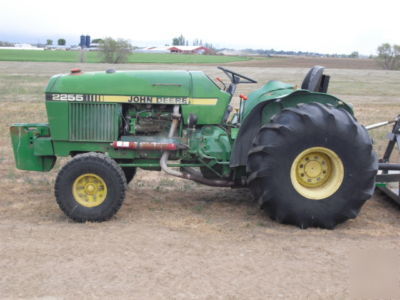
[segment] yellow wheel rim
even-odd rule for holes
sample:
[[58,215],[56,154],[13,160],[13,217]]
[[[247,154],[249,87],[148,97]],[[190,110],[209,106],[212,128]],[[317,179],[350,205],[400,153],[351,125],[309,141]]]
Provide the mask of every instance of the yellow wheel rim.
[[323,147],[313,147],[305,150],[298,155],[292,163],[290,176],[292,184],[296,191],[306,198],[314,200],[319,200],[327,198],[336,192],[342,184],[344,176],[344,169],[342,161],[334,151]]
[[95,174],[91,173],[87,173],[82,175],[75,179],[72,189],[75,200],[81,205],[87,207],[94,207],[98,206],[102,204],[106,198],[107,194],[107,187],[103,179],[99,176]]

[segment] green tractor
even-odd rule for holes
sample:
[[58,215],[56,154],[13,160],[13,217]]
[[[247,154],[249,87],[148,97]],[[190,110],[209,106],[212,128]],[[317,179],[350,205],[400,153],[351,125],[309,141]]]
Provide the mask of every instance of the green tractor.
[[118,211],[123,202],[127,185],[133,178],[137,169],[162,171],[167,174],[215,187],[249,188],[260,206],[276,221],[305,228],[310,227],[332,228],[350,218],[355,218],[363,204],[373,194],[378,166],[371,139],[365,128],[356,121],[350,105],[327,93],[329,76],[323,74],[324,68],[317,66],[308,71],[300,90],[293,85],[271,80],[261,88],[246,96],[240,95],[240,109],[233,110],[231,101],[238,84],[257,82],[252,79],[219,66],[231,81],[227,87],[220,78],[215,82],[201,71],[126,71],[84,72],[74,68],[70,73],[52,77],[46,89],[47,124],[13,124],[10,129],[17,169],[36,171],[48,171],[52,169],[57,157],[73,157],[61,169],[55,182],[55,197],[62,211],[69,217],[78,222],[108,220]]

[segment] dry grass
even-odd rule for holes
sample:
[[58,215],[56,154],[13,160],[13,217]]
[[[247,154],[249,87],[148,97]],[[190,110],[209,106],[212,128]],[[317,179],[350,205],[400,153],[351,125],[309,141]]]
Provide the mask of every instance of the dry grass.
[[[59,211],[53,196],[53,184],[58,169],[66,160],[61,160],[55,169],[47,174],[15,170],[8,132],[9,124],[15,122],[37,122],[46,120],[42,91],[49,77],[57,73],[66,72],[77,65],[65,63],[24,63],[0,62],[0,68],[0,212],[0,296],[7,298],[53,297],[58,298],[105,297],[146,299],[151,298],[200,299],[255,299],[278,298],[343,299],[349,297],[349,253],[356,248],[365,249],[378,244],[382,248],[399,250],[400,221],[398,208],[377,195],[364,207],[359,217],[340,226],[334,231],[311,229],[304,231],[291,226],[284,226],[271,221],[259,211],[246,190],[212,188],[169,177],[159,172],[140,172],[130,185],[125,202],[118,215],[109,222],[98,224],[74,224]],[[331,79],[330,91],[342,99],[352,102],[358,118],[364,125],[394,117],[399,113],[400,73],[371,70],[350,70],[328,69]],[[259,86],[271,79],[279,79],[300,85],[307,68],[265,68],[234,66],[234,70],[259,80]],[[89,64],[79,66],[85,70],[102,70],[112,67],[119,69],[193,69],[193,66],[151,65],[118,65]],[[386,130],[378,130],[374,135],[377,141],[376,150],[382,151]],[[222,76],[214,66],[198,66],[212,77]],[[237,93],[249,93],[255,85],[241,85]]]

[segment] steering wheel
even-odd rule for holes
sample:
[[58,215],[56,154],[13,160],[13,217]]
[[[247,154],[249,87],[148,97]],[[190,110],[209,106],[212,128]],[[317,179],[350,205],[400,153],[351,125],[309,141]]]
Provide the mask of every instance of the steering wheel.
[[220,66],[218,66],[218,69],[222,70],[227,76],[231,81],[233,84],[246,83],[257,83],[257,81],[245,76],[232,71],[224,68]]

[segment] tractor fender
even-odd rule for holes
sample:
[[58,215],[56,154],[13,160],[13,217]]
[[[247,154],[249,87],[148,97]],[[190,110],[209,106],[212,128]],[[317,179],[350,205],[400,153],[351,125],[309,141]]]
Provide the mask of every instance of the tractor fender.
[[232,149],[230,161],[230,167],[233,168],[247,165],[248,152],[252,146],[253,140],[262,125],[270,122],[273,116],[279,113],[286,108],[293,107],[301,103],[308,103],[315,102],[332,105],[337,108],[343,108],[353,115],[353,111],[351,105],[346,103],[339,99],[331,95],[323,93],[313,92],[306,90],[297,90],[289,94],[274,98],[261,99],[257,99],[258,103],[254,106],[250,112],[247,112],[243,120]]

